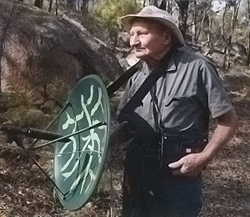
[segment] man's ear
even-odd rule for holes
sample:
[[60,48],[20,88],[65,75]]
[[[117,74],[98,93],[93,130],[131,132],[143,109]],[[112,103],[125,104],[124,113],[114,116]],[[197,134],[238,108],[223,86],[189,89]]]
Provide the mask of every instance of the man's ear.
[[172,41],[172,32],[170,30],[166,30],[164,33],[165,41],[164,40],[164,45],[169,45]]

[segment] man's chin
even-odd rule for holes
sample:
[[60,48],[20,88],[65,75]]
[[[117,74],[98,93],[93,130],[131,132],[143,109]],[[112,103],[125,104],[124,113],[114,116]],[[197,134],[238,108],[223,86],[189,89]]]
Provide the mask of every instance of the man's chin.
[[136,57],[136,58],[143,59],[147,58],[147,55],[143,54],[144,53],[134,52],[134,53]]

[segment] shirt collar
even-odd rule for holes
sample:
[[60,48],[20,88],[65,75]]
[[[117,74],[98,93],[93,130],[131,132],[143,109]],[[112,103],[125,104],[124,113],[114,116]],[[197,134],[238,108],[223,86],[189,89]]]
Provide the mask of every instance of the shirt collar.
[[[165,70],[168,73],[173,73],[177,71],[177,67],[174,60],[175,60],[176,52],[176,50],[174,50],[170,60],[168,63],[167,65],[166,63]],[[145,63],[147,62],[142,61],[141,68],[140,66],[140,71],[146,76],[148,76],[152,70],[150,69],[149,68],[147,64]]]
[[177,67],[174,60],[175,60],[176,52],[178,51],[174,50],[176,51],[172,51],[174,52],[172,56],[171,57],[170,61],[168,63],[165,68],[165,71],[169,73],[173,73],[177,71]]

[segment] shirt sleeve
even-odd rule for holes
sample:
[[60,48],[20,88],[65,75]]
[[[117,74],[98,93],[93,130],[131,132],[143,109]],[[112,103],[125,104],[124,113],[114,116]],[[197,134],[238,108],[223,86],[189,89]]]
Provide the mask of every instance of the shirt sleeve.
[[131,93],[130,95],[130,93],[131,81],[132,83],[131,79],[130,79],[127,84],[122,97],[121,98],[120,102],[117,109],[117,115],[119,115],[121,111],[127,103],[129,101]]
[[[201,63],[200,72],[201,78],[198,83],[198,92],[203,95],[199,97],[203,105],[207,107],[207,108],[211,114],[212,118],[216,118],[226,113],[233,108],[230,100],[226,93],[222,83],[215,68],[209,63],[206,63],[205,61]],[[202,82],[202,84],[199,84],[199,82]]]

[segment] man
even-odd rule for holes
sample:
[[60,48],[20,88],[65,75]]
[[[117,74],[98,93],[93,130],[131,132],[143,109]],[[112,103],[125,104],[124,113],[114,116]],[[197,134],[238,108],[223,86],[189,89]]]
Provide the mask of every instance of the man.
[[[188,216],[193,217],[199,214],[201,207],[201,172],[224,145],[228,142],[235,132],[237,127],[237,116],[222,86],[214,67],[204,59],[193,53],[189,53],[180,49],[184,44],[184,39],[173,17],[168,13],[153,6],[148,6],[136,15],[128,15],[121,18],[124,28],[130,33],[130,44],[136,57],[141,60],[138,66],[138,70],[133,77],[129,80],[119,107],[120,119],[124,126],[128,123],[128,130],[133,139],[128,148],[125,163],[125,168],[123,192],[123,217],[137,217]],[[134,113],[125,109],[130,100],[134,97],[146,79],[158,71],[159,75],[152,84],[148,84],[150,90],[144,94],[143,98],[134,109]],[[209,142],[207,144],[208,120],[210,115],[218,120],[218,124]]]

